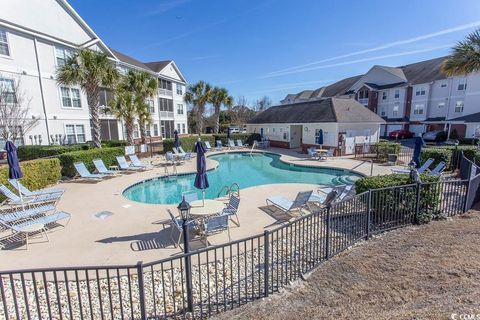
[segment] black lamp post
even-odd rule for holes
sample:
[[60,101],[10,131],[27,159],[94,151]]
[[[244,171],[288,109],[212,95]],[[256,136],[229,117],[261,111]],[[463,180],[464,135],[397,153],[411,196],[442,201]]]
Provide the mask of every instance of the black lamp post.
[[189,254],[188,256],[189,250],[189,231],[188,224],[190,217],[190,208],[191,208],[190,204],[186,201],[184,197],[182,197],[182,202],[176,207],[179,211],[182,218],[183,243],[184,248],[185,260],[186,285],[187,301],[187,311],[192,313],[193,309],[192,285],[191,264],[191,258]]

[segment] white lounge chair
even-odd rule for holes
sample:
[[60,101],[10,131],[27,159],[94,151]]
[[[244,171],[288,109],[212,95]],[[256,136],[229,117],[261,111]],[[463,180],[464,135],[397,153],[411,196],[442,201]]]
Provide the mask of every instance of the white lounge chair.
[[[430,158],[425,161],[425,162],[417,171],[419,174],[424,173],[430,166],[434,161],[434,159]],[[390,169],[395,173],[404,173],[408,174],[410,173],[410,169]]]
[[212,149],[212,148],[209,141],[205,141],[204,144],[205,142],[206,151],[208,151]]
[[294,201],[292,201],[283,197],[279,196],[270,197],[266,199],[266,204],[275,206],[286,213],[291,216],[294,211],[299,211],[304,208],[308,201],[313,191],[306,191],[304,192],[299,192],[296,197]]
[[196,154],[195,153],[189,152],[185,152],[182,146],[181,146],[177,148],[179,149],[178,150],[181,154],[185,154],[187,156],[185,157],[192,158],[196,156]]
[[2,184],[0,184],[0,191],[6,198],[6,204],[13,206],[19,205],[34,204],[52,202],[56,201],[61,197],[61,193],[55,193],[49,194],[39,195],[32,197],[23,197],[21,198],[5,186]]
[[78,162],[74,163],[74,165],[75,168],[80,177],[84,179],[99,180],[103,179],[108,175],[102,174],[93,174],[89,172],[87,168],[83,162]]
[[234,141],[230,139],[228,139],[228,148],[232,150],[232,149],[236,149],[236,147]]
[[222,140],[221,142],[221,140],[217,140],[216,143],[216,150],[220,151],[223,150]]
[[445,170],[446,166],[445,162],[442,161],[432,170],[427,174],[430,176],[435,176],[440,177],[444,170]]
[[51,201],[50,203],[40,204],[35,206],[31,206],[23,209],[18,207],[13,210],[1,210],[0,217],[4,222],[9,223],[21,221],[41,214],[45,214],[46,212],[55,210],[55,205]]
[[119,173],[118,172],[117,170],[108,170],[102,159],[95,159],[94,158],[93,163],[96,169],[99,174],[111,175],[115,175]]
[[140,168],[145,169],[149,169],[152,167],[147,165],[146,165],[141,162],[137,156],[138,155],[133,154],[131,155],[129,155],[129,157],[131,161],[131,166]]
[[65,190],[60,188],[48,188],[32,191],[27,188],[18,180],[13,179],[9,179],[9,183],[17,190],[19,191],[24,195],[28,197],[32,197],[40,195],[51,194],[53,194],[58,193],[63,194]]
[[248,144],[243,144],[241,140],[239,139],[237,139],[236,142],[237,147],[240,148],[244,148],[248,147]]
[[188,160],[191,158],[187,158],[187,154],[180,152],[177,148],[173,147],[172,149],[174,156],[178,159],[182,161]]
[[310,159],[315,159],[315,161],[319,157],[317,152],[314,147],[311,147],[307,149],[307,153]]
[[120,171],[121,170],[135,171],[142,170],[142,168],[138,167],[130,166],[127,161],[125,157],[126,156],[116,156],[117,163],[119,164]]

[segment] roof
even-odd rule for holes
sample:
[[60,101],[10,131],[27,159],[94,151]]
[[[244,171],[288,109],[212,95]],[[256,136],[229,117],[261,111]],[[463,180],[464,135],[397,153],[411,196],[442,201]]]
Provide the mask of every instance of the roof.
[[350,98],[328,98],[326,99],[318,100],[275,106],[266,110],[254,117],[249,123],[255,123],[259,124],[268,123],[323,123],[327,122],[350,123],[366,122],[385,123],[383,119],[355,100]]
[[475,113],[452,119],[448,120],[451,121],[464,121],[468,123],[475,123],[479,122],[480,124],[480,112],[476,113]]
[[407,120],[406,117],[400,118],[393,118],[381,117],[388,123],[404,122],[408,122],[408,118]]
[[152,70],[156,72],[160,72],[162,70],[169,64],[173,61],[171,60],[166,60],[164,61],[148,62],[144,64],[146,65]]
[[444,117],[430,117],[426,119],[425,122],[439,122],[444,121],[447,119]]
[[381,68],[390,73],[403,80],[403,82],[407,80],[407,79],[402,69],[403,68],[398,67],[380,66],[376,66],[380,68]]
[[372,83],[365,83],[365,85],[366,85],[373,89],[378,90],[382,90],[391,88],[407,84],[404,82],[397,82],[399,83],[395,83],[384,85],[379,85]]
[[313,92],[313,90],[305,90],[296,95],[295,99],[309,99],[311,96]]
[[360,75],[359,75],[343,79],[325,87],[325,89],[323,93],[323,97],[332,97],[346,94],[352,85],[356,83],[363,75],[364,74]]
[[445,56],[437,58],[398,67],[402,69],[409,83],[413,85],[431,82],[437,80],[446,79],[447,77],[441,70],[441,66],[444,61],[449,56]]
[[146,65],[140,61],[135,59],[120,52],[110,48],[110,49],[119,60],[130,65],[136,66],[136,67],[151,71],[151,69]]

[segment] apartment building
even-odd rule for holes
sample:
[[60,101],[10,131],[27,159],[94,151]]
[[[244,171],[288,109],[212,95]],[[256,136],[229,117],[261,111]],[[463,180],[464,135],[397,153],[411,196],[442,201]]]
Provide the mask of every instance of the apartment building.
[[[145,71],[158,78],[159,84],[158,94],[150,101],[152,116],[152,123],[147,129],[148,134],[158,139],[172,137],[175,129],[182,133],[188,133],[186,106],[183,98],[185,90],[186,80],[173,60],[155,62],[146,64],[112,49],[107,46],[65,0],[4,0],[0,12],[0,84],[4,87],[13,89],[18,87],[20,92],[9,92],[11,96],[22,94],[28,102],[29,116],[37,120],[36,126],[21,137],[17,143],[24,144],[62,144],[79,143],[91,140],[90,114],[85,93],[77,86],[59,86],[56,81],[55,74],[57,67],[65,63],[66,59],[78,49],[87,48],[105,53],[123,74],[131,69]],[[111,116],[102,114],[102,139],[126,139],[124,124]],[[104,89],[101,94],[101,104],[106,105],[112,94]],[[136,123],[135,137],[139,137],[139,127]]]
[[433,130],[447,130],[452,135],[454,131],[458,137],[471,137],[480,130],[480,124],[477,120],[480,109],[480,73],[464,76],[446,77],[441,71],[441,65],[447,57],[441,57],[429,60],[398,67],[380,66],[373,66],[367,73],[344,79],[331,85],[314,90],[308,90],[286,96],[282,103],[302,102],[337,96],[347,96],[355,99],[365,106],[385,119],[386,123],[381,126],[381,136],[386,136],[392,131],[402,129],[410,130],[417,135]]

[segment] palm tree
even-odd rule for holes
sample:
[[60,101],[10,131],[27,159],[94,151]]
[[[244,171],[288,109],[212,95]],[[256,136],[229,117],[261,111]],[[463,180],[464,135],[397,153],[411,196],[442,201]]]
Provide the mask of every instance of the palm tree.
[[475,72],[480,70],[480,29],[477,30],[469,34],[464,40],[459,42],[453,47],[451,56],[445,60],[442,66],[442,71],[448,76],[463,75]]
[[150,107],[146,101],[154,97],[158,88],[158,80],[146,72],[131,71],[126,74],[126,80],[125,89],[133,93],[135,99],[135,103],[137,111],[137,116],[139,121],[140,133],[142,143],[146,143],[146,125],[150,125],[152,121],[151,118]]
[[228,90],[224,88],[216,87],[214,87],[211,91],[209,102],[213,105],[214,109],[215,121],[215,133],[219,133],[220,123],[219,119],[220,113],[220,109],[222,105],[227,106],[225,107],[230,108],[232,106],[233,102],[233,97],[229,95]]
[[205,109],[205,105],[209,102],[211,93],[211,85],[201,80],[194,84],[189,86],[186,91],[184,99],[186,103],[191,103],[193,106],[193,111],[196,116],[196,127],[199,134],[203,132],[204,115]]
[[108,58],[105,54],[88,49],[81,49],[69,58],[64,65],[59,67],[56,72],[57,83],[61,85],[79,85],[86,94],[91,116],[92,124],[93,142],[95,147],[101,148],[101,128],[99,116],[100,109],[99,102],[99,95],[102,87],[112,87],[118,78],[119,74],[114,64],[110,62]]
[[[127,138],[128,145],[134,145],[134,139],[133,135],[135,118],[137,114],[137,110],[135,102],[135,98],[132,92],[125,90],[123,86],[119,85],[115,90],[113,100],[109,104],[104,110],[105,113],[110,114],[114,116],[118,119],[124,121],[125,123]],[[126,81],[122,78],[122,82]]]

